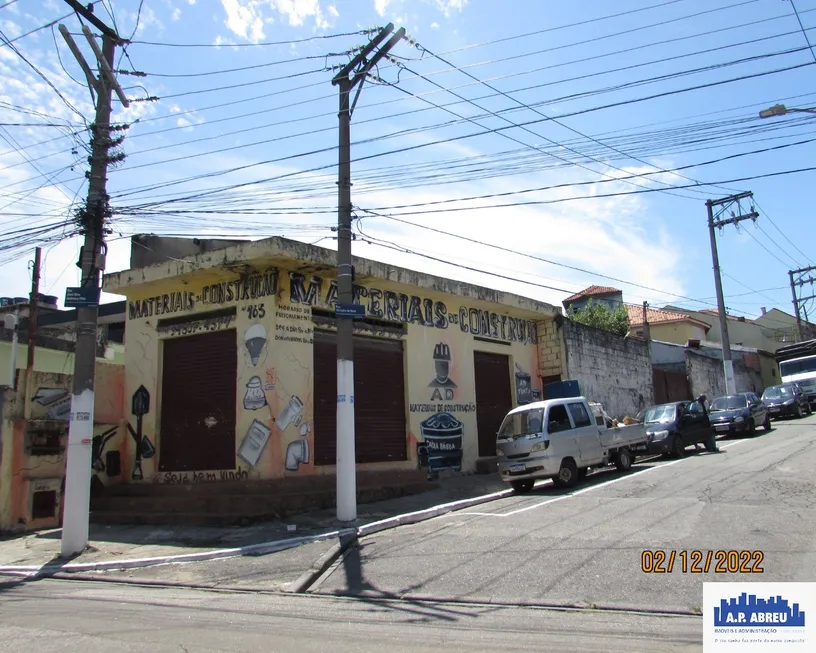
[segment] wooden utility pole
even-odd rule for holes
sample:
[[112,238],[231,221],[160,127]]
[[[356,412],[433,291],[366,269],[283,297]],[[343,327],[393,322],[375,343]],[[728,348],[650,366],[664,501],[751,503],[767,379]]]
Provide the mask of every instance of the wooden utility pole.
[[[96,58],[99,75],[89,79],[97,96],[95,120],[92,126],[91,153],[87,203],[79,218],[85,236],[79,262],[82,272],[80,288],[69,289],[77,312],[76,343],[66,468],[66,475],[61,554],[65,557],[82,552],[88,544],[92,445],[94,417],[94,390],[100,277],[105,265],[104,224],[109,212],[108,197],[106,190],[109,150],[112,145],[110,130],[112,95],[114,89],[126,108],[129,104],[113,73],[115,46],[122,42],[118,35],[74,0],[65,1],[103,33],[101,50],[87,26],[83,26],[83,33]],[[91,70],[67,30],[60,25],[60,31],[84,71]]]
[[[398,30],[384,46],[368,58],[395,28],[390,22],[333,78],[332,84],[339,86],[339,149],[338,172],[338,250],[337,256],[338,298],[335,311],[338,325],[337,366],[336,478],[337,490],[337,520],[348,522],[357,519],[353,343],[353,318],[365,316],[353,305],[353,290],[354,272],[351,250],[352,233],[351,228],[352,213],[351,190],[351,153],[350,130],[351,117],[368,73],[404,36],[405,29]],[[354,100],[350,104],[350,93],[358,85]]]
[[753,197],[752,192],[745,192],[721,199],[706,201],[714,275],[721,332],[722,350],[726,390],[726,394],[736,394],[736,389],[728,328],[721,277],[715,230],[729,224],[735,224],[750,219],[755,221],[759,215],[751,206],[751,211],[747,214],[736,215],[732,214],[731,218],[720,220],[715,219],[714,207],[724,206],[723,210],[717,215],[720,215],[732,205],[736,203],[739,207],[740,200]]

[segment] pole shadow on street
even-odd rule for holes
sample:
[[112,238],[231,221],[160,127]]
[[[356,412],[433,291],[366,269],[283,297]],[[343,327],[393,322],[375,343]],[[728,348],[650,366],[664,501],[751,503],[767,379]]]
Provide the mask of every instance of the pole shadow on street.
[[499,610],[498,606],[486,606],[476,614],[473,610],[457,609],[427,600],[419,600],[406,597],[404,594],[418,589],[420,585],[407,586],[398,594],[381,590],[366,580],[361,549],[365,547],[358,542],[347,550],[342,563],[346,579],[346,590],[338,594],[353,597],[357,600],[370,606],[377,612],[398,612],[415,616],[407,623],[458,622],[462,617],[477,618],[482,614]]

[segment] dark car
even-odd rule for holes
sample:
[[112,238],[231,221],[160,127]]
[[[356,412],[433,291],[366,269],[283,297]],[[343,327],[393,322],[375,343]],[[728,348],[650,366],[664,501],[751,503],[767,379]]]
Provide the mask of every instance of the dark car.
[[796,416],[800,418],[813,413],[807,397],[800,387],[795,383],[786,383],[767,388],[763,393],[762,400],[768,408],[772,418],[777,418],[785,416]]
[[709,410],[709,418],[715,434],[743,434],[754,435],[756,427],[761,426],[767,431],[771,429],[770,414],[767,407],[757,395],[749,392],[719,397],[712,401]]
[[648,436],[647,449],[648,453],[669,455],[681,458],[685,453],[685,448],[690,445],[705,444],[708,450],[716,449],[713,432],[705,407],[700,401],[681,401],[653,406],[638,413],[637,419],[644,424]]

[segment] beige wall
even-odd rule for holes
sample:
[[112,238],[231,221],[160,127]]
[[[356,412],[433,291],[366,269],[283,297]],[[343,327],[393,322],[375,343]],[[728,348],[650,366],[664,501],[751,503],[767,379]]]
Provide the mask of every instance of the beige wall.
[[681,344],[686,344],[687,341],[695,339],[700,340],[706,339],[706,334],[703,328],[692,324],[681,322],[675,323],[660,323],[650,324],[650,334],[652,339],[664,342],[669,342]]
[[[158,454],[141,462],[145,482],[177,482],[239,478],[255,479],[278,478],[289,474],[334,473],[334,466],[315,466],[313,454],[307,463],[286,470],[286,450],[305,438],[310,452],[314,452],[314,421],[313,308],[331,309],[336,298],[336,284],[327,276],[318,282],[291,274],[287,267],[265,268],[238,283],[238,275],[222,269],[206,271],[181,280],[172,278],[141,286],[139,293],[128,297],[125,397],[127,401],[142,384],[151,396],[150,410],[143,418],[143,433],[154,445]],[[475,350],[509,355],[509,373],[515,403],[516,371],[531,374],[534,387],[540,391],[536,323],[542,315],[485,301],[372,279],[361,285],[359,302],[365,306],[368,316],[408,324],[402,339],[404,350],[407,461],[361,465],[367,469],[416,468],[416,442],[423,439],[421,423],[438,412],[449,412],[463,424],[463,469],[473,469],[478,455],[473,360]],[[161,389],[163,342],[190,334],[227,329],[235,334],[238,350],[236,401],[235,468],[201,474],[192,469],[185,473],[164,473],[157,470],[161,447]],[[450,377],[457,387],[440,398],[428,384],[435,378],[433,351],[440,342],[449,346],[452,358]],[[157,321],[163,317],[190,317],[234,305],[236,316],[157,331]],[[241,444],[253,425],[267,436],[259,459],[253,465],[240,457]],[[295,396],[302,406],[298,423],[279,426],[276,420]],[[250,383],[256,386],[258,377],[266,404],[254,409],[245,407],[244,399]],[[123,470],[126,481],[131,478],[135,457],[135,441],[129,442]],[[487,330],[492,342],[477,340]],[[259,337],[248,346],[247,338]]]
[[[74,353],[37,346],[35,350],[34,371],[64,374],[72,374],[74,367]],[[9,375],[13,344],[9,342],[0,341],[0,385],[12,385]],[[124,346],[117,343],[110,343],[106,350],[106,357],[98,360],[106,360],[113,363],[124,364]],[[18,344],[16,359],[16,369],[25,370],[27,366],[28,346]]]

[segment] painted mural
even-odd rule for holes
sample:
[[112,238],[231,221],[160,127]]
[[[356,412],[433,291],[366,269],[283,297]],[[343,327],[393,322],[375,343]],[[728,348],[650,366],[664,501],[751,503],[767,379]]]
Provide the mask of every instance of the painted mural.
[[[128,420],[127,459],[123,473],[129,480],[177,483],[272,478],[295,474],[332,472],[330,468],[314,465],[314,309],[332,309],[337,301],[337,281],[271,267],[234,280],[197,286],[194,276],[188,283],[173,279],[157,282],[148,297],[128,297],[128,398],[142,386],[151,398],[141,419],[135,414]],[[405,468],[416,465],[418,457],[427,462],[429,473],[470,470],[478,457],[473,347],[508,354],[516,363],[514,401],[524,404],[534,399],[536,391],[531,373],[537,366],[535,321],[508,315],[511,307],[475,308],[452,295],[414,290],[400,293],[398,285],[383,281],[380,287],[354,285],[354,301],[364,306],[367,319],[405,324],[406,380],[409,425],[406,444],[410,460],[393,464]],[[238,350],[236,389],[235,464],[233,469],[185,473],[157,472],[158,445],[162,435],[157,430],[157,405],[161,392],[159,387],[163,339],[187,336],[186,323],[205,324],[234,331]],[[104,464],[105,448],[114,445],[101,442],[100,462]],[[158,329],[158,318],[172,317],[164,326]]]

